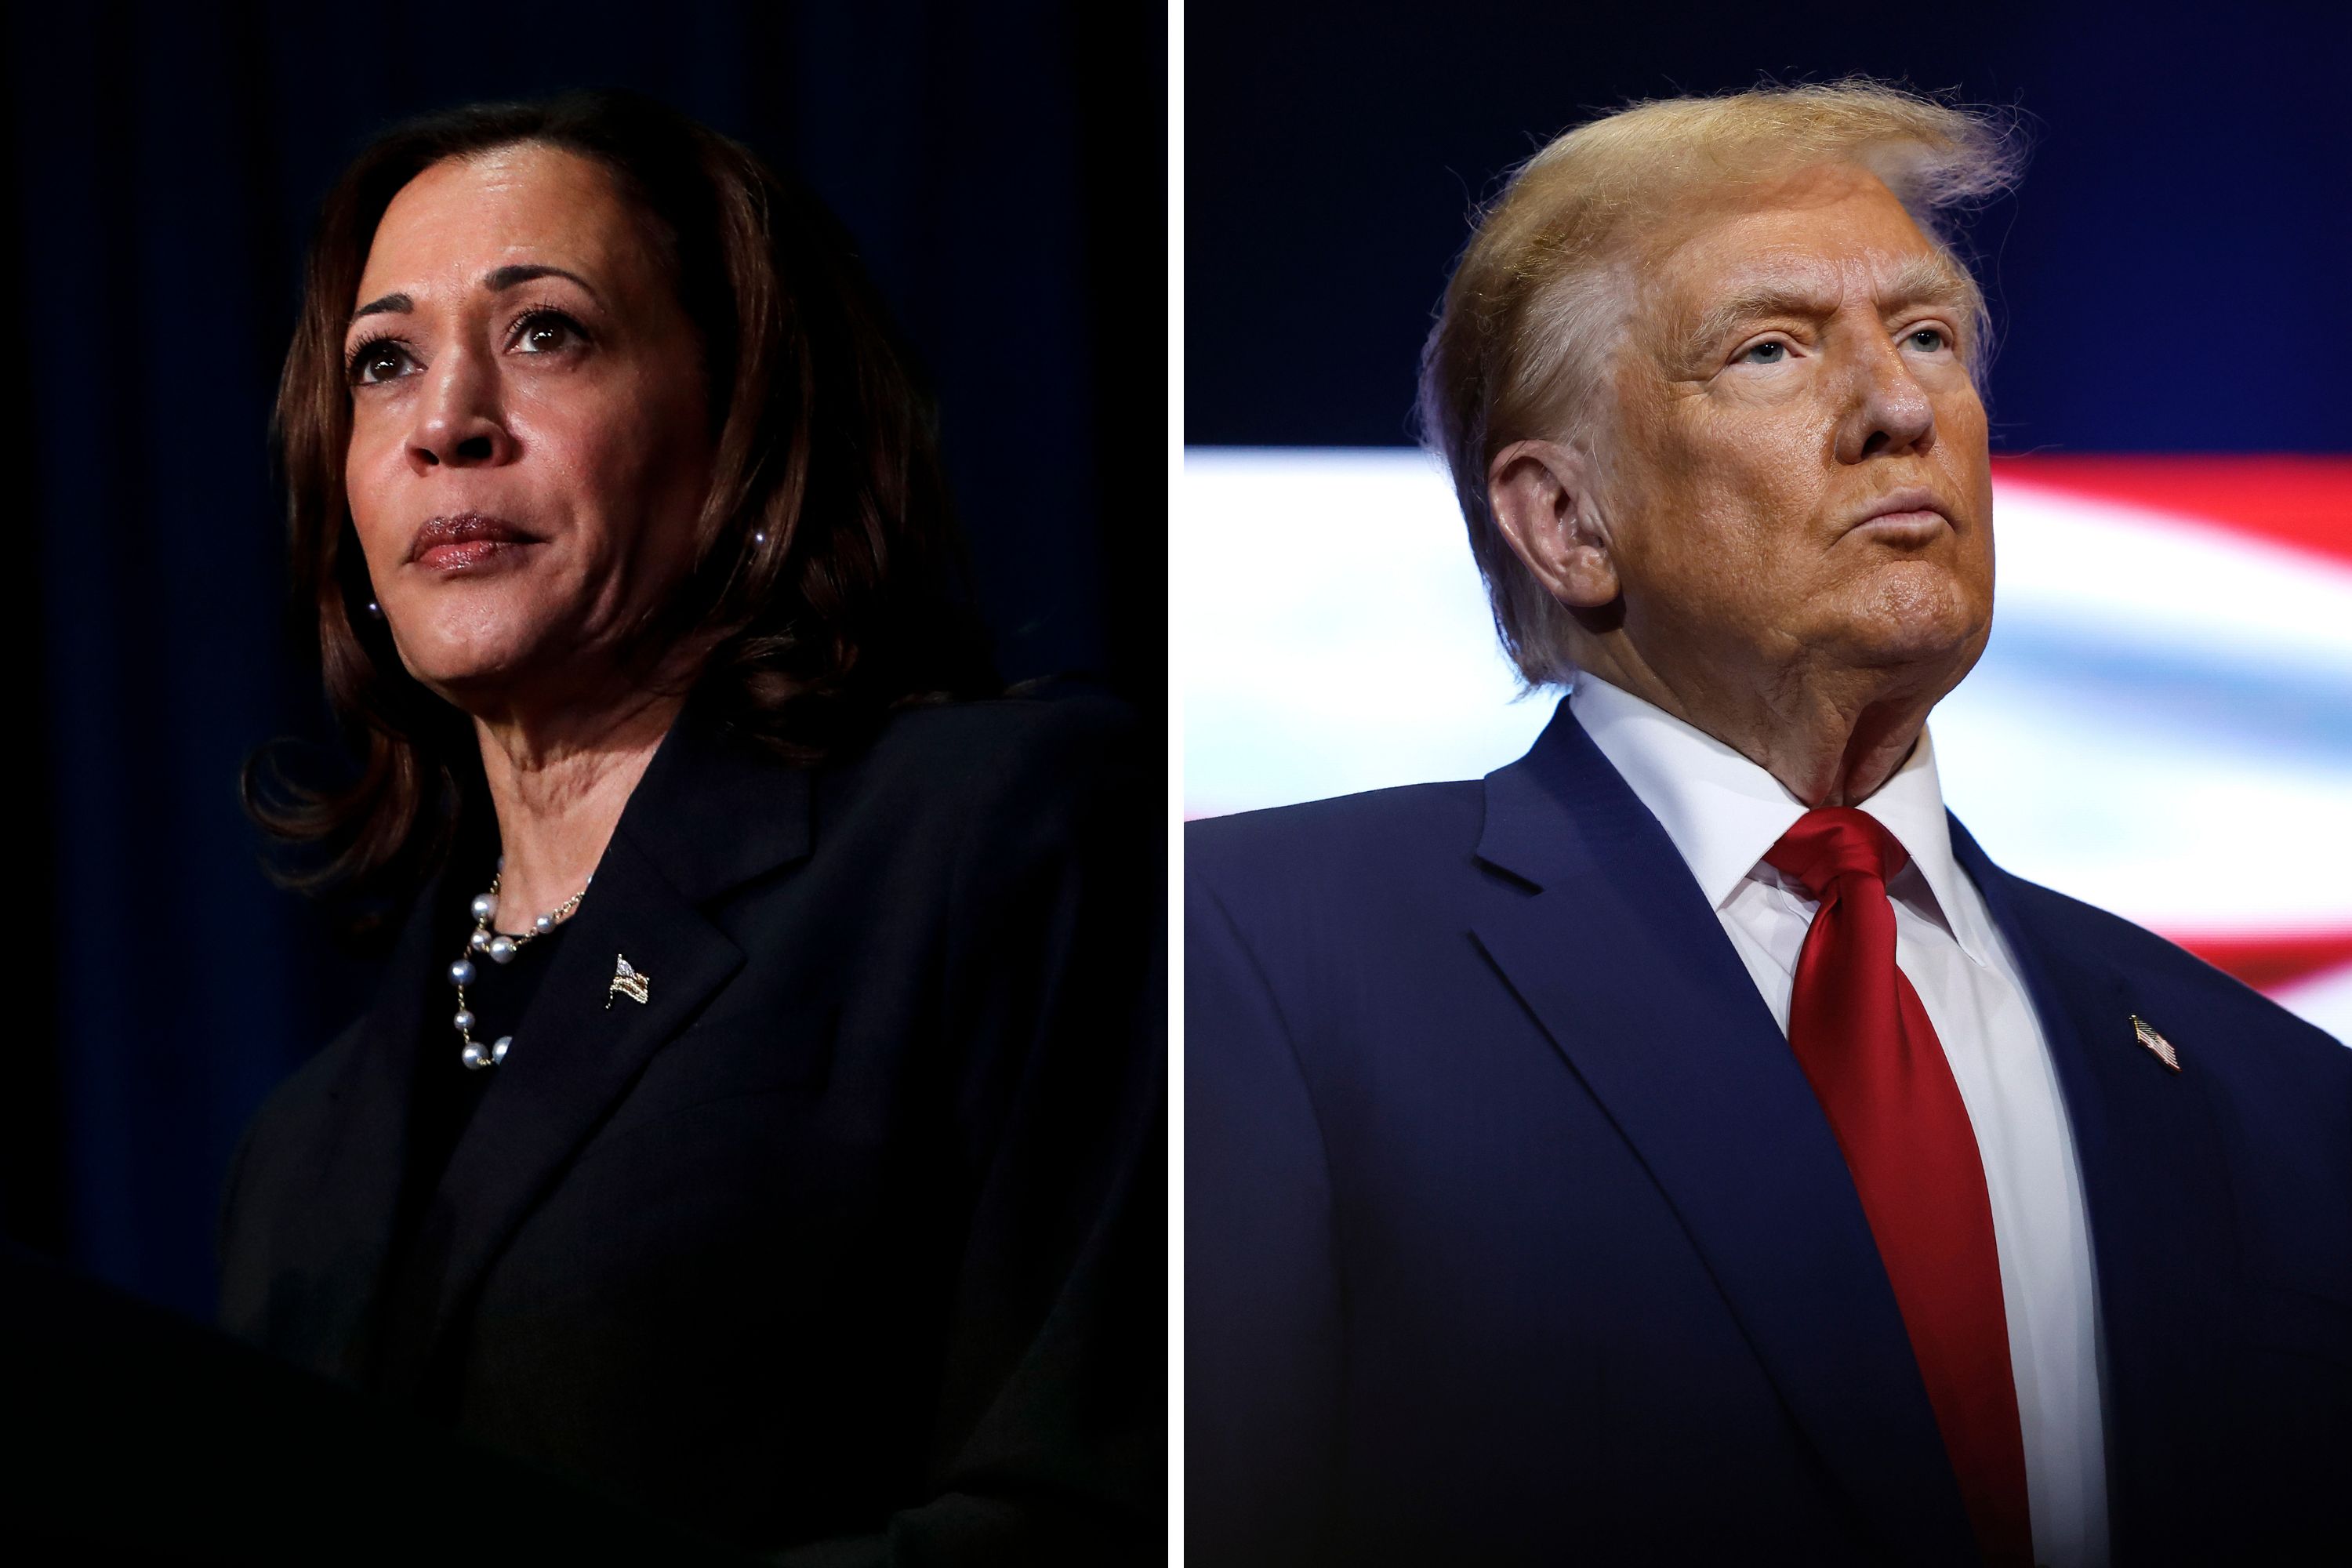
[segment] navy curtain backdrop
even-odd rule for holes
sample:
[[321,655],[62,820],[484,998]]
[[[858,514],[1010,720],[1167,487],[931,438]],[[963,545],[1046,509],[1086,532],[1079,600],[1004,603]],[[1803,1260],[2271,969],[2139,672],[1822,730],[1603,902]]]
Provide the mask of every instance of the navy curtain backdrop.
[[1630,100],[1866,72],[2028,111],[2035,152],[2020,195],[1988,207],[1973,228],[1998,332],[1991,391],[1997,450],[2341,452],[2352,448],[2352,389],[2334,326],[2352,256],[2352,7],[2301,2],[2166,7],[2122,0],[1981,0],[1928,7],[1790,3],[1564,5],[1554,0],[1364,0],[1344,6],[1294,0],[1191,0],[1185,7],[1184,434],[1190,445],[1407,445],[1417,355],[1474,203],[1559,129]]
[[613,84],[650,91],[801,173],[845,220],[937,386],[948,460],[1007,676],[1091,669],[1152,713],[1165,696],[1165,15],[1109,15],[1073,0],[877,0],[322,5],[293,0],[142,5],[7,5],[0,166],[0,394],[6,397],[9,564],[0,617],[12,697],[9,1003],[0,1111],[0,1209],[9,1234],[170,1306],[209,1312],[213,1208],[233,1142],[262,1096],[362,1005],[368,966],[334,950],[301,903],[265,881],[234,788],[241,759],[272,734],[323,732],[323,702],[286,604],[280,518],[264,438],[274,381],[294,312],[299,251],[320,196],[372,133],[403,115],[459,102]]

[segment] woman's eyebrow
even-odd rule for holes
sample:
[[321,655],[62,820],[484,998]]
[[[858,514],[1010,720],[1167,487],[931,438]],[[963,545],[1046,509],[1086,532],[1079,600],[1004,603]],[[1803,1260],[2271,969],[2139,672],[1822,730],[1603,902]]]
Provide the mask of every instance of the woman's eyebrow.
[[[594,299],[601,299],[593,286],[577,274],[560,267],[540,264],[519,264],[496,268],[482,279],[485,290],[494,294],[542,277],[561,277],[576,284]],[[413,298],[403,292],[395,292],[362,305],[352,313],[352,321],[375,313],[408,313],[414,310]]]
[[360,306],[352,314],[352,321],[372,314],[388,312],[407,313],[414,310],[414,302],[406,293],[395,292]]
[[499,292],[528,281],[545,277],[558,277],[570,280],[583,289],[593,298],[599,298],[596,289],[582,277],[562,268],[541,264],[521,264],[498,268],[484,278],[483,286],[488,292]]

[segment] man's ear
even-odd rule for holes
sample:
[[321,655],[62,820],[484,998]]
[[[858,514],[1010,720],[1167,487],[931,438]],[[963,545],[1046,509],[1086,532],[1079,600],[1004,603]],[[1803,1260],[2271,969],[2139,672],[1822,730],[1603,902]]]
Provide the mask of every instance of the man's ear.
[[1598,609],[1614,603],[1622,591],[1606,530],[1600,517],[1592,491],[1591,461],[1582,454],[1561,443],[1529,439],[1509,445],[1496,457],[1488,470],[1489,510],[1514,551],[1555,599],[1575,609]]

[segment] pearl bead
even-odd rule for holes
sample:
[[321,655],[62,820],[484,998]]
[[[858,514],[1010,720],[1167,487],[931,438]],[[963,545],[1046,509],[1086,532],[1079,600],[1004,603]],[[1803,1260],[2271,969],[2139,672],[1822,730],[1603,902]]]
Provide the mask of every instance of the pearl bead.
[[453,1024],[460,1032],[470,1032],[476,1021],[475,1015],[469,1010],[460,1010],[454,1016]]
[[502,1061],[512,1044],[512,1036],[501,1036],[491,1047],[490,1059],[494,1065]]
[[452,985],[463,987],[475,982],[476,971],[472,963],[465,959],[460,959],[450,965],[448,973]]
[[468,1069],[479,1069],[491,1064],[492,1058],[479,1043],[467,1041],[461,1053],[461,1059]]
[[493,939],[486,930],[477,930],[469,938],[469,945],[474,951],[486,952],[491,944]]
[[535,918],[533,924],[535,933],[543,935],[552,931],[555,921],[551,914],[541,914]]
[[487,948],[488,954],[492,961],[502,965],[511,962],[517,951],[516,944],[508,937],[502,934],[492,938]]
[[498,903],[496,898],[487,892],[476,896],[471,901],[470,910],[474,918],[478,921],[486,921],[495,918]]

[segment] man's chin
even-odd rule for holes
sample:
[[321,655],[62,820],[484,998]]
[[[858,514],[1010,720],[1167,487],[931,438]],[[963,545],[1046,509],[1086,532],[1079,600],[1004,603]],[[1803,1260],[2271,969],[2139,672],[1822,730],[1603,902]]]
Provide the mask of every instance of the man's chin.
[[1874,574],[1839,640],[1852,646],[1857,664],[1931,666],[1958,661],[1963,671],[1981,651],[1990,631],[1990,593],[1978,594],[1953,572],[1925,561],[1898,563]]

